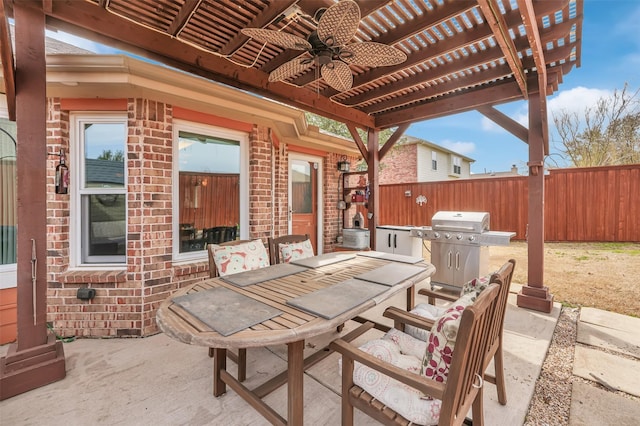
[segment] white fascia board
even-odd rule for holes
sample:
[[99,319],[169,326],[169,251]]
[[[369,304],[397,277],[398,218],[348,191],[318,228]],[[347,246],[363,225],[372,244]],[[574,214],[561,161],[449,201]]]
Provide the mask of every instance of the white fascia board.
[[[59,84],[78,87],[89,84],[95,89],[95,83],[128,85],[133,88],[140,88],[142,92],[133,89],[133,93],[144,93],[153,98],[185,107],[211,113],[228,118],[272,126],[275,121],[292,126],[294,134],[304,133],[306,122],[303,111],[195,76],[186,73],[121,55],[48,55],[47,60],[47,78],[49,86]],[[111,97],[113,88],[105,87],[103,92]],[[50,88],[51,93],[65,92],[65,87],[54,90]],[[94,93],[93,96],[100,96],[102,93]]]

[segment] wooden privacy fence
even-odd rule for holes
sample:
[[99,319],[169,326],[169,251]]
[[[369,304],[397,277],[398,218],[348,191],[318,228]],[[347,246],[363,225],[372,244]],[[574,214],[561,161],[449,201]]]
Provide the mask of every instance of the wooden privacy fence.
[[[640,242],[640,165],[626,165],[605,167],[558,169],[551,169],[545,179],[545,241],[585,241]],[[486,211],[490,213],[491,230],[516,232],[516,240],[526,240],[528,218],[528,176],[503,178],[381,185],[379,194],[380,206],[378,224],[427,226],[431,224],[431,217],[438,211],[446,210],[461,211]],[[428,201],[420,206],[415,200],[422,194]]]
[[180,192],[180,215],[179,219],[180,223],[192,225],[196,229],[200,229],[218,226],[236,226],[239,222],[240,205],[239,200],[239,174],[223,174],[203,173],[181,172],[179,176]]

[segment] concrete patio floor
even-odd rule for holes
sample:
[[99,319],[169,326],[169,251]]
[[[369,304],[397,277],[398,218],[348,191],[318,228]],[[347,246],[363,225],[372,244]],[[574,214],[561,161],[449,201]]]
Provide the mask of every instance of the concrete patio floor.
[[[94,424],[159,425],[262,425],[268,423],[231,389],[219,399],[212,396],[212,362],[205,347],[191,346],[174,341],[162,334],[140,339],[80,339],[64,345],[67,375],[63,380],[0,402],[0,423],[4,425],[90,425]],[[511,294],[505,321],[504,344],[508,399],[507,406],[499,406],[494,385],[488,384],[485,391],[485,420],[487,425],[516,425],[523,424],[560,311],[560,305],[556,303],[550,315],[516,308],[515,294]],[[338,374],[338,355],[334,353],[307,371],[304,378],[305,425],[340,425],[340,378]],[[286,346],[274,347],[248,350],[247,387],[253,388],[286,368]],[[264,398],[281,415],[286,416],[286,385]],[[306,342],[305,356],[315,352],[337,337],[337,333],[331,333]],[[366,316],[380,320],[382,311],[388,304],[403,307],[404,295],[399,295],[386,304],[367,312]],[[368,425],[377,423],[356,410],[356,425]],[[373,329],[354,342],[361,343],[382,334]],[[359,325],[350,321],[345,327],[343,334]],[[229,371],[235,375],[235,364],[228,362]],[[0,347],[0,355],[5,355],[7,345]]]

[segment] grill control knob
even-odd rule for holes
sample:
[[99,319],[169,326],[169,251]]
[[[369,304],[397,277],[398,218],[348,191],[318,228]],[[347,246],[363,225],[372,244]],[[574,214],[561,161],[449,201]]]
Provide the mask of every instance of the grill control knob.
[[451,234],[447,233],[444,234],[445,239],[449,239],[451,238]]
[[433,236],[435,239],[439,239],[440,238],[440,234],[437,232],[436,231],[433,235]]
[[470,241],[474,241],[475,240],[475,236],[471,235],[468,237],[469,242]]
[[461,234],[457,234],[456,237],[457,240],[462,240],[463,236]]

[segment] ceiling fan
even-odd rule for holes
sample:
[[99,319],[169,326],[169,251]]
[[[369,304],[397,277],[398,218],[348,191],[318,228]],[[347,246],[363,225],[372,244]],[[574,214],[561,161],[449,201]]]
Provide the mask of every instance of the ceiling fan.
[[353,86],[353,76],[348,64],[371,67],[395,65],[404,62],[407,58],[405,53],[391,46],[373,42],[356,42],[348,44],[358,30],[360,18],[360,10],[357,4],[352,0],[343,0],[327,8],[320,9],[314,16],[314,21],[317,21],[317,28],[308,35],[306,40],[298,36],[279,31],[257,28],[248,28],[240,30],[243,34],[264,43],[270,43],[284,48],[308,51],[312,57],[300,57],[290,60],[271,72],[269,76],[269,82],[281,81],[293,76],[315,65],[320,68],[321,75],[328,85],[340,92],[348,90]]

